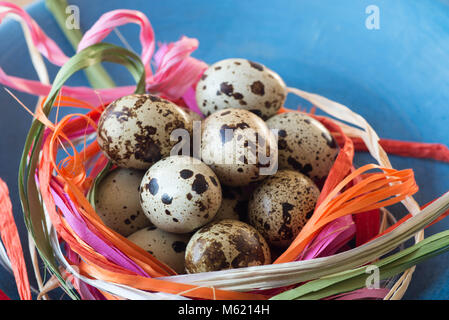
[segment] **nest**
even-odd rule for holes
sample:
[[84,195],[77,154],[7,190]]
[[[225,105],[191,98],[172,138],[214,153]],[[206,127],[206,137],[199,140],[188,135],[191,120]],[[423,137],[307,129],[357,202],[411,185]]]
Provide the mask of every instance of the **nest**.
[[[170,268],[119,234],[106,227],[95,211],[92,202],[92,191],[102,176],[110,170],[110,164],[96,142],[97,122],[108,101],[115,99],[104,92],[98,93],[99,103],[94,107],[91,99],[82,100],[63,95],[62,86],[73,73],[104,61],[118,63],[126,66],[136,80],[135,93],[163,91],[164,95],[177,103],[192,108],[192,93],[177,97],[169,97],[172,92],[155,83],[148,85],[148,65],[127,49],[104,43],[86,46],[64,64],[57,75],[49,93],[32,113],[35,117],[25,145],[19,173],[19,186],[26,224],[41,259],[53,275],[49,282],[43,283],[36,258],[35,271],[40,289],[39,298],[44,296],[52,289],[60,285],[73,299],[294,299],[371,298],[400,299],[404,294],[411,280],[415,263],[431,254],[424,249],[431,241],[448,241],[440,237],[425,242],[423,228],[443,214],[449,206],[448,195],[442,197],[422,210],[412,196],[418,191],[412,170],[395,170],[392,166],[381,140],[365,119],[345,106],[318,95],[292,88],[286,90],[311,103],[314,108],[309,114],[321,122],[332,134],[340,145],[340,152],[325,182],[315,211],[296,239],[272,264],[267,265],[195,274],[176,275]],[[380,227],[355,246],[341,250],[329,250],[326,255],[317,249],[327,241],[339,248],[350,239],[344,234],[353,223],[338,224],[342,217],[368,217],[370,213]],[[374,265],[381,270],[381,286],[370,291],[366,289],[367,265]],[[375,162],[356,169],[353,165],[355,149],[368,150]],[[49,120],[49,114],[54,108],[58,116],[60,107],[82,108],[88,112],[69,114],[54,122]],[[410,214],[398,223],[388,211],[387,207],[400,202]],[[413,236],[417,245],[385,257]],[[326,117],[314,114],[315,107],[326,112]],[[164,59],[157,55],[159,68],[164,66]],[[117,14],[110,14],[105,19],[117,18]],[[283,109],[279,112],[302,112]],[[96,32],[89,30],[90,40]],[[162,47],[165,52],[174,46]],[[446,248],[446,242],[439,245]]]
[[[34,135],[25,148],[30,156],[24,159],[26,168],[36,167],[36,177],[28,176],[38,187],[37,204],[42,208],[50,226],[48,236],[58,262],[58,268],[66,286],[69,282],[84,298],[102,295],[107,298],[148,299],[172,298],[231,299],[264,299],[272,297],[279,297],[305,282],[372,262],[391,250],[394,240],[386,240],[395,232],[386,232],[386,222],[378,232],[385,236],[361,246],[331,256],[308,260],[297,260],[323,230],[341,217],[351,214],[360,214],[402,201],[409,212],[420,211],[419,207],[411,196],[418,190],[411,170],[398,171],[392,168],[376,134],[362,118],[345,107],[321,97],[290,88],[290,92],[297,94],[337,118],[350,122],[356,119],[355,126],[339,123],[328,117],[316,116],[340,141],[341,151],[324,185],[319,203],[314,213],[290,247],[271,265],[260,266],[186,275],[174,275],[172,270],[149,254],[126,239],[105,226],[96,213],[89,199],[90,193],[101,176],[109,171],[108,160],[99,148],[95,139],[96,121],[104,106],[93,108],[82,102],[59,95],[59,88],[54,86],[53,95],[46,98],[46,103],[35,113],[43,129],[40,135]],[[354,146],[348,134],[363,139],[378,164],[369,164],[351,172]],[[86,114],[70,114],[51,126],[45,115],[54,106],[64,106],[83,106],[92,110]],[[409,268],[393,286],[390,295],[393,299],[401,297],[409,283],[413,270]],[[371,252],[365,248],[377,242],[388,243],[384,250]],[[422,240],[422,232],[417,235],[417,240]],[[107,50],[117,50],[112,45]],[[377,172],[366,175],[369,170]],[[384,210],[383,220],[388,216]],[[48,123],[46,129],[42,123]]]

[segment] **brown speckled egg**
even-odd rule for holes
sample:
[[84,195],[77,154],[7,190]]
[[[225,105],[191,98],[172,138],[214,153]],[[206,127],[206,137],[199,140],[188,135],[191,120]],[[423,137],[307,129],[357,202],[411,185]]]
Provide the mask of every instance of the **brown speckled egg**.
[[223,220],[221,221],[212,223],[202,228],[196,232],[190,240],[186,249],[185,264],[187,273],[194,273],[216,271],[228,269],[263,265],[271,263],[271,257],[270,250],[264,238],[254,228],[247,224],[236,220]]
[[222,185],[222,202],[220,207],[213,221],[220,221],[225,219],[229,219],[242,221],[246,221],[247,218],[248,202],[250,194],[242,188],[234,188]]
[[287,247],[294,240],[313,213],[320,192],[318,188],[310,178],[298,172],[291,170],[279,170],[276,174],[263,181],[254,192],[251,197],[249,203],[249,223],[253,226],[263,235],[270,245],[281,247]]
[[189,115],[174,104],[164,99],[148,94],[133,94],[119,99],[111,103],[105,110],[99,120],[97,140],[101,148],[112,162],[118,166],[139,169],[146,169],[160,159],[169,155],[172,147],[178,142],[169,140],[171,132],[178,128],[186,129],[191,135],[192,129],[192,121]]
[[236,108],[245,109],[253,112],[264,119],[276,114],[285,101],[286,95],[286,87],[284,82],[279,75],[266,67],[258,63],[243,59],[225,59],[214,64],[207,69],[198,83],[196,89],[196,100],[200,109],[206,116],[212,114],[216,111],[228,108]]
[[213,220],[221,204],[222,198],[221,186],[217,177],[211,169],[199,160],[185,156],[170,156],[154,164],[146,173],[142,180],[140,190],[141,204],[144,212],[153,224],[164,231],[176,233],[188,233],[200,227]]
[[190,238],[190,234],[175,234],[166,232],[153,226],[138,231],[130,235],[128,239],[135,244],[151,254],[160,261],[165,263],[179,274],[185,273],[185,268],[184,264],[185,256],[185,249]]
[[246,110],[240,109],[226,109],[214,113],[204,120],[202,134],[201,154],[203,161],[211,167],[219,178],[222,184],[230,186],[245,186],[252,182],[263,180],[268,175],[273,173],[277,167],[277,146],[275,135],[270,131],[265,123],[261,118]]
[[317,184],[321,185],[328,174],[338,154],[338,146],[330,133],[320,122],[305,114],[297,112],[288,112],[271,117],[266,123],[270,129],[278,129],[279,169],[292,169],[300,172],[312,178]]
[[118,168],[107,175],[100,183],[97,190],[95,202],[95,207],[96,211],[106,226],[124,236],[126,236],[144,227],[152,225],[141,209],[139,198],[139,187],[142,179],[145,172],[143,171],[132,169]]

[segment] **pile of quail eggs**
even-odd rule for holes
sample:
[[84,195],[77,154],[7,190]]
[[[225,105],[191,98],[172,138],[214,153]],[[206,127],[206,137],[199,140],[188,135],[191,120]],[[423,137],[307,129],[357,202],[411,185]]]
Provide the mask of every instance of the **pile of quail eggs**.
[[[152,94],[136,94],[123,97],[110,104],[103,113],[98,123],[97,142],[115,167],[100,183],[96,192],[95,209],[106,226],[124,236],[179,273],[194,273],[270,264],[275,255],[289,246],[313,213],[320,191],[319,187],[327,176],[338,153],[338,148],[331,134],[321,123],[305,114],[294,112],[278,114],[286,99],[286,87],[279,75],[262,65],[245,59],[227,59],[216,63],[208,68],[197,85],[196,96],[198,107],[206,118]],[[194,121],[201,121],[199,128],[199,152],[194,152],[195,142]],[[178,131],[188,137],[187,141],[180,135],[174,138],[173,133]]]

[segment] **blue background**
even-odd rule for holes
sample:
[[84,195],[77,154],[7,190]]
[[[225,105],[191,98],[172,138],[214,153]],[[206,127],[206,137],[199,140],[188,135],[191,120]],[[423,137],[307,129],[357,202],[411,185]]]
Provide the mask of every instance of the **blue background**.
[[[432,0],[382,0],[247,1],[216,1],[204,0],[166,1],[69,0],[70,4],[78,5],[81,13],[81,28],[86,31],[103,12],[119,8],[139,9],[148,16],[154,28],[157,41],[175,41],[182,35],[199,38],[200,46],[193,56],[210,63],[228,57],[241,57],[258,61],[277,71],[288,85],[323,95],[348,106],[365,117],[382,137],[406,140],[449,144],[449,2]],[[20,154],[31,119],[4,90],[0,90],[0,175],[10,187],[17,223],[24,241],[26,235],[17,192],[17,174]],[[449,254],[444,254],[418,266],[405,299],[449,299]],[[21,30],[17,22],[8,20],[0,26],[0,65],[8,74],[36,79]],[[392,157],[393,164],[397,169],[414,168],[421,189],[416,198],[421,205],[449,190],[449,165],[427,160],[418,160]],[[74,52],[41,1],[28,7],[28,11],[48,35],[58,43],[69,57]],[[369,4],[380,8],[380,30],[368,30],[364,24],[368,16],[364,11]],[[13,278],[0,267],[0,288],[13,298],[17,298]],[[136,52],[140,52],[137,26],[129,25],[119,29]],[[121,67],[106,65],[118,84],[131,84],[131,80]],[[449,227],[449,219],[427,229],[425,234],[431,234]],[[79,73],[68,82],[73,85],[87,85],[84,73]],[[15,92],[27,106],[33,107],[37,99],[28,95]],[[301,101],[290,97],[286,103],[292,108]],[[106,40],[120,45],[119,39],[113,33]],[[369,160],[369,156],[357,157],[359,165]],[[55,75],[57,68],[48,64],[51,77]],[[394,211],[400,216],[404,214],[402,207],[395,207]]]

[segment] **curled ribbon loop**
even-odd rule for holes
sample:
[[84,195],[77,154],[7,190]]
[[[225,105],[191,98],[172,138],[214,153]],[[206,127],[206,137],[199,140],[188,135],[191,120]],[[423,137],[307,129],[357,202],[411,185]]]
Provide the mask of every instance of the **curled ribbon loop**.
[[[78,52],[102,40],[117,27],[130,23],[138,24],[141,28],[139,37],[142,48],[140,57],[145,67],[146,75],[146,89],[151,92],[161,94],[165,97],[174,100],[181,98],[191,87],[196,85],[201,75],[207,67],[205,63],[190,56],[198,47],[198,40],[182,36],[180,40],[175,42],[161,45],[155,54],[155,39],[153,29],[148,19],[142,12],[134,10],[113,10],[102,15],[94,25],[85,33],[78,46]],[[24,21],[30,32],[33,43],[40,53],[56,66],[61,66],[69,60],[56,43],[48,37],[32,18],[21,8],[13,4],[5,2],[0,2],[0,22],[8,15],[19,18]],[[63,94],[69,97],[79,99],[91,104],[108,103],[118,98],[133,93],[134,86],[125,86],[114,88],[100,89],[78,86],[64,86],[62,90]],[[41,82],[8,75],[0,67],[0,83],[16,90],[39,96],[46,96],[50,92],[51,86]],[[153,58],[156,69],[154,73],[151,68]]]

